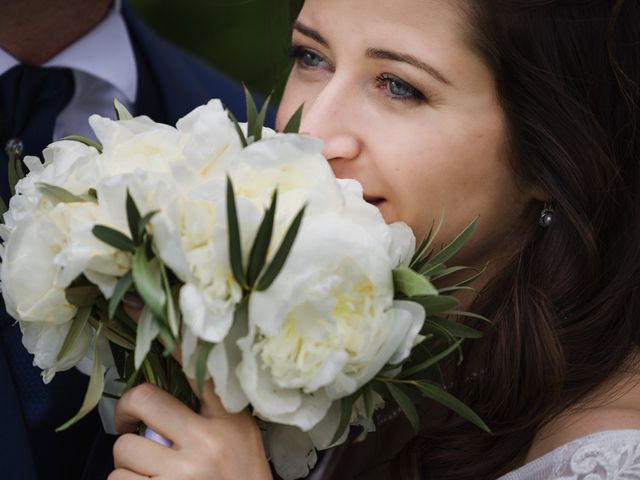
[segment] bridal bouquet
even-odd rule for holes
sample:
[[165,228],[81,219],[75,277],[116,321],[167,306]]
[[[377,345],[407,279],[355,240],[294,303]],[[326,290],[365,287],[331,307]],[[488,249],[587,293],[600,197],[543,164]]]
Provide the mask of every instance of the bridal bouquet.
[[[457,350],[463,338],[479,336],[476,331],[447,319],[446,315],[463,315],[451,293],[465,286],[459,284],[438,290],[431,282],[461,269],[445,266],[474,230],[475,221],[450,244],[436,253],[431,246],[437,227],[417,249],[413,234],[405,223],[386,224],[377,208],[364,200],[361,186],[353,180],[337,180],[321,153],[321,141],[291,133],[278,133],[262,127],[266,106],[260,112],[248,98],[248,124],[239,125],[216,99],[194,110],[172,127],[131,115],[117,103],[118,121],[92,116],[89,121],[100,143],[75,136],[52,144],[44,152],[44,163],[34,156],[23,160],[30,172],[18,181],[1,229],[3,239],[1,281],[7,309],[22,330],[24,346],[32,353],[45,382],[89,356],[94,364],[86,398],[77,416],[60,428],[66,428],[96,406],[104,392],[106,368],[124,390],[145,381],[158,384],[197,409],[197,398],[189,388],[185,374],[200,386],[211,376],[224,407],[232,413],[249,407],[264,428],[266,445],[277,472],[286,480],[305,476],[316,461],[316,451],[344,442],[351,425],[360,425],[366,432],[375,428],[375,411],[386,404],[398,405],[417,429],[419,420],[414,403],[426,396],[447,405],[482,428],[487,428],[471,411],[437,385],[437,362]],[[123,312],[122,299],[129,292],[136,292],[146,303],[137,325]],[[284,131],[296,132],[299,111]],[[180,350],[180,365],[169,355]]]

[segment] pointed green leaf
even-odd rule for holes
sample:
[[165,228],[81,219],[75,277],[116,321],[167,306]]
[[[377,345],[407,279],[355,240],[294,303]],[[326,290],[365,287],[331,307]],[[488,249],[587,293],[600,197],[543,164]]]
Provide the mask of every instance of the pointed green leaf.
[[412,301],[418,303],[424,307],[427,317],[436,315],[456,309],[459,305],[459,301],[455,298],[451,296],[441,295],[430,295],[424,296],[412,297]]
[[131,239],[121,232],[110,227],[102,225],[95,225],[92,230],[93,234],[100,240],[116,249],[126,252],[135,253],[137,246]]
[[426,370],[439,362],[451,354],[455,351],[458,350],[463,340],[461,339],[446,349],[435,356],[431,357],[417,365],[411,367],[406,370],[401,372],[398,376],[398,378],[408,378],[415,374]]
[[62,203],[84,203],[87,201],[76,195],[61,187],[41,182],[37,182],[35,185],[39,192],[55,204]]
[[[258,118],[258,114],[257,107],[253,98],[251,94],[246,85],[243,85],[245,96],[246,105],[247,123],[247,130],[250,141],[252,136],[253,137],[255,132]],[[254,137],[254,141],[256,140]]]
[[204,384],[207,373],[207,361],[214,344],[209,342],[199,342],[196,353],[196,364],[195,369],[196,381],[199,394],[202,394],[204,389]]
[[172,337],[178,337],[180,317],[180,312],[176,305],[169,281],[166,269],[164,264],[160,264],[160,268],[162,277],[162,283],[167,301],[166,305],[167,315],[167,321]]
[[237,119],[233,113],[229,110],[227,108],[227,113],[233,124],[240,139],[241,143],[243,147],[247,147],[248,145],[248,141]]
[[330,446],[334,444],[338,441],[345,431],[349,426],[351,420],[353,405],[357,397],[357,393],[350,396],[345,397],[340,400],[340,409],[341,407],[340,420],[337,429],[330,443]]
[[103,369],[98,341],[100,333],[100,328],[98,328],[94,343],[92,372],[84,399],[80,409],[74,417],[56,429],[55,431],[58,432],[65,430],[92,411],[99,402],[104,390],[104,382]]
[[133,279],[132,272],[130,271],[123,276],[119,279],[115,286],[113,294],[109,300],[108,307],[108,318],[111,319],[113,318],[116,310],[122,299],[125,294],[133,284]]
[[139,210],[136,205],[134,200],[131,195],[127,188],[126,199],[126,209],[128,224],[131,236],[133,240],[136,244],[140,243],[139,226],[140,221],[141,217]]
[[140,220],[138,224],[137,233],[138,231],[138,238],[142,241],[146,228],[148,224],[152,218],[154,216],[160,211],[158,210],[154,210],[150,212],[149,212],[143,216]]
[[271,241],[275,217],[276,207],[278,194],[276,189],[273,194],[270,206],[267,210],[257,232],[250,254],[247,275],[247,283],[249,287],[252,287],[262,270],[265,264],[267,254]]
[[150,349],[153,341],[159,334],[160,330],[158,323],[151,309],[147,306],[145,306],[141,313],[138,324],[136,342],[134,354],[134,365],[136,369],[140,368]]
[[283,130],[283,133],[292,133],[296,134],[300,132],[299,131],[300,126],[303,112],[304,105],[301,105],[294,113],[288,121],[286,125]]
[[481,418],[467,406],[454,396],[437,386],[426,381],[415,382],[423,395],[445,406],[457,413],[462,417],[486,432],[490,432],[489,428]]
[[393,399],[398,405],[411,424],[415,432],[418,433],[420,429],[419,417],[415,406],[411,400],[401,388],[400,384],[386,383],[386,386]]
[[231,179],[227,176],[227,194],[226,198],[227,204],[228,230],[228,237],[230,261],[232,272],[235,279],[241,286],[246,287],[247,281],[243,266],[241,240],[236,205],[235,195]]
[[295,240],[303,218],[306,207],[305,205],[295,217],[286,233],[281,244],[270,263],[267,267],[257,283],[256,290],[261,291],[266,290],[273,282],[280,272],[284,265]]
[[479,314],[477,314],[472,312],[455,310],[453,311],[448,312],[450,315],[468,317],[468,318],[472,318],[484,321],[484,322],[491,323],[491,321],[487,318]]
[[67,288],[65,291],[66,298],[69,303],[78,307],[91,307],[95,305],[97,299],[100,294],[98,287],[91,285],[82,285]]
[[129,120],[133,119],[133,117],[123,104],[116,99],[114,99],[114,106],[116,114],[117,119],[121,121],[124,120]]
[[393,270],[394,290],[405,295],[410,298],[414,297],[430,295],[438,295],[438,290],[426,278],[414,271],[408,268],[399,268]]
[[135,339],[131,339],[128,334],[123,333],[122,329],[118,329],[115,325],[98,324],[102,326],[101,335],[105,338],[110,342],[121,347],[126,350],[134,351],[135,347]]
[[135,252],[132,262],[132,271],[133,281],[137,290],[147,307],[152,311],[154,315],[161,318],[165,318],[166,314],[165,310],[166,296],[162,286],[160,269],[157,261],[149,261],[146,254],[144,246],[140,246]]
[[442,227],[444,220],[444,214],[442,214],[439,219],[438,224],[432,224],[428,233],[422,241],[420,245],[414,254],[410,263],[410,268],[413,268],[417,262],[421,261]]
[[78,135],[72,135],[61,138],[61,140],[75,141],[82,143],[86,145],[94,148],[100,153],[102,153],[103,149],[102,145],[86,137]]
[[271,98],[269,95],[265,101],[257,117],[256,122],[253,133],[255,142],[261,140],[262,136],[262,129],[264,125],[265,120]]
[[15,187],[19,180],[24,177],[24,172],[22,168],[22,160],[20,155],[13,152],[9,152],[8,165],[8,178],[11,194],[11,195],[15,195]]
[[457,253],[466,243],[473,234],[479,222],[479,218],[476,218],[449,244],[436,254],[431,260],[435,263],[445,263]]
[[86,328],[91,311],[91,307],[78,308],[77,312],[72,321],[71,326],[66,336],[62,346],[57,356],[57,361],[61,361],[76,344],[78,339],[84,330]]
[[363,399],[365,406],[365,413],[368,420],[372,420],[375,409],[375,394],[371,384],[369,382],[363,389]]
[[452,336],[458,338],[463,338],[476,339],[482,337],[482,333],[475,329],[461,323],[438,317],[427,319],[427,323],[435,324],[444,329]]

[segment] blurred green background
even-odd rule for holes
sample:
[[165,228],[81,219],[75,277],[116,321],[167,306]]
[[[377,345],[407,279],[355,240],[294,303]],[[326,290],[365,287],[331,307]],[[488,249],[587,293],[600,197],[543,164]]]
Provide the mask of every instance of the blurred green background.
[[284,52],[289,43],[290,28],[289,5],[288,0],[183,0],[179,1],[157,0],[128,0],[129,4],[140,17],[159,34],[234,78],[247,84],[252,91],[268,94],[274,91],[274,100],[278,101],[287,77],[290,63]]

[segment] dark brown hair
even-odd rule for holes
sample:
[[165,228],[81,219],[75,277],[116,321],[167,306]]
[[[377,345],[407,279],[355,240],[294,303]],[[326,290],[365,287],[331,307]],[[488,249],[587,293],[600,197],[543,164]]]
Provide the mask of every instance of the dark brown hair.
[[467,343],[464,365],[457,369],[454,393],[474,409],[493,430],[488,435],[453,414],[440,425],[431,425],[405,449],[398,465],[420,464],[423,478],[446,479],[493,479],[521,465],[537,430],[584,398],[625,367],[640,342],[640,0],[465,0],[471,26],[470,41],[494,73],[498,95],[506,117],[511,164],[519,178],[542,186],[553,200],[554,222],[547,230],[536,225],[542,204],[531,209],[521,230],[521,241],[511,262],[488,283],[470,309],[491,318],[493,324],[484,330],[484,339]]

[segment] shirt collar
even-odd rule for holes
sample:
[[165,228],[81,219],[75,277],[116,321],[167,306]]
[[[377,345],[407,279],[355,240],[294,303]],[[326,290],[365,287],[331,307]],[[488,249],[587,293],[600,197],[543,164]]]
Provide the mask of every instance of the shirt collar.
[[[64,67],[79,70],[105,81],[121,91],[131,103],[135,102],[137,94],[137,68],[133,48],[127,28],[120,12],[122,0],[115,0],[113,6],[102,22],[89,32],[43,65],[43,67]],[[0,75],[21,62],[5,51],[0,49]]]

